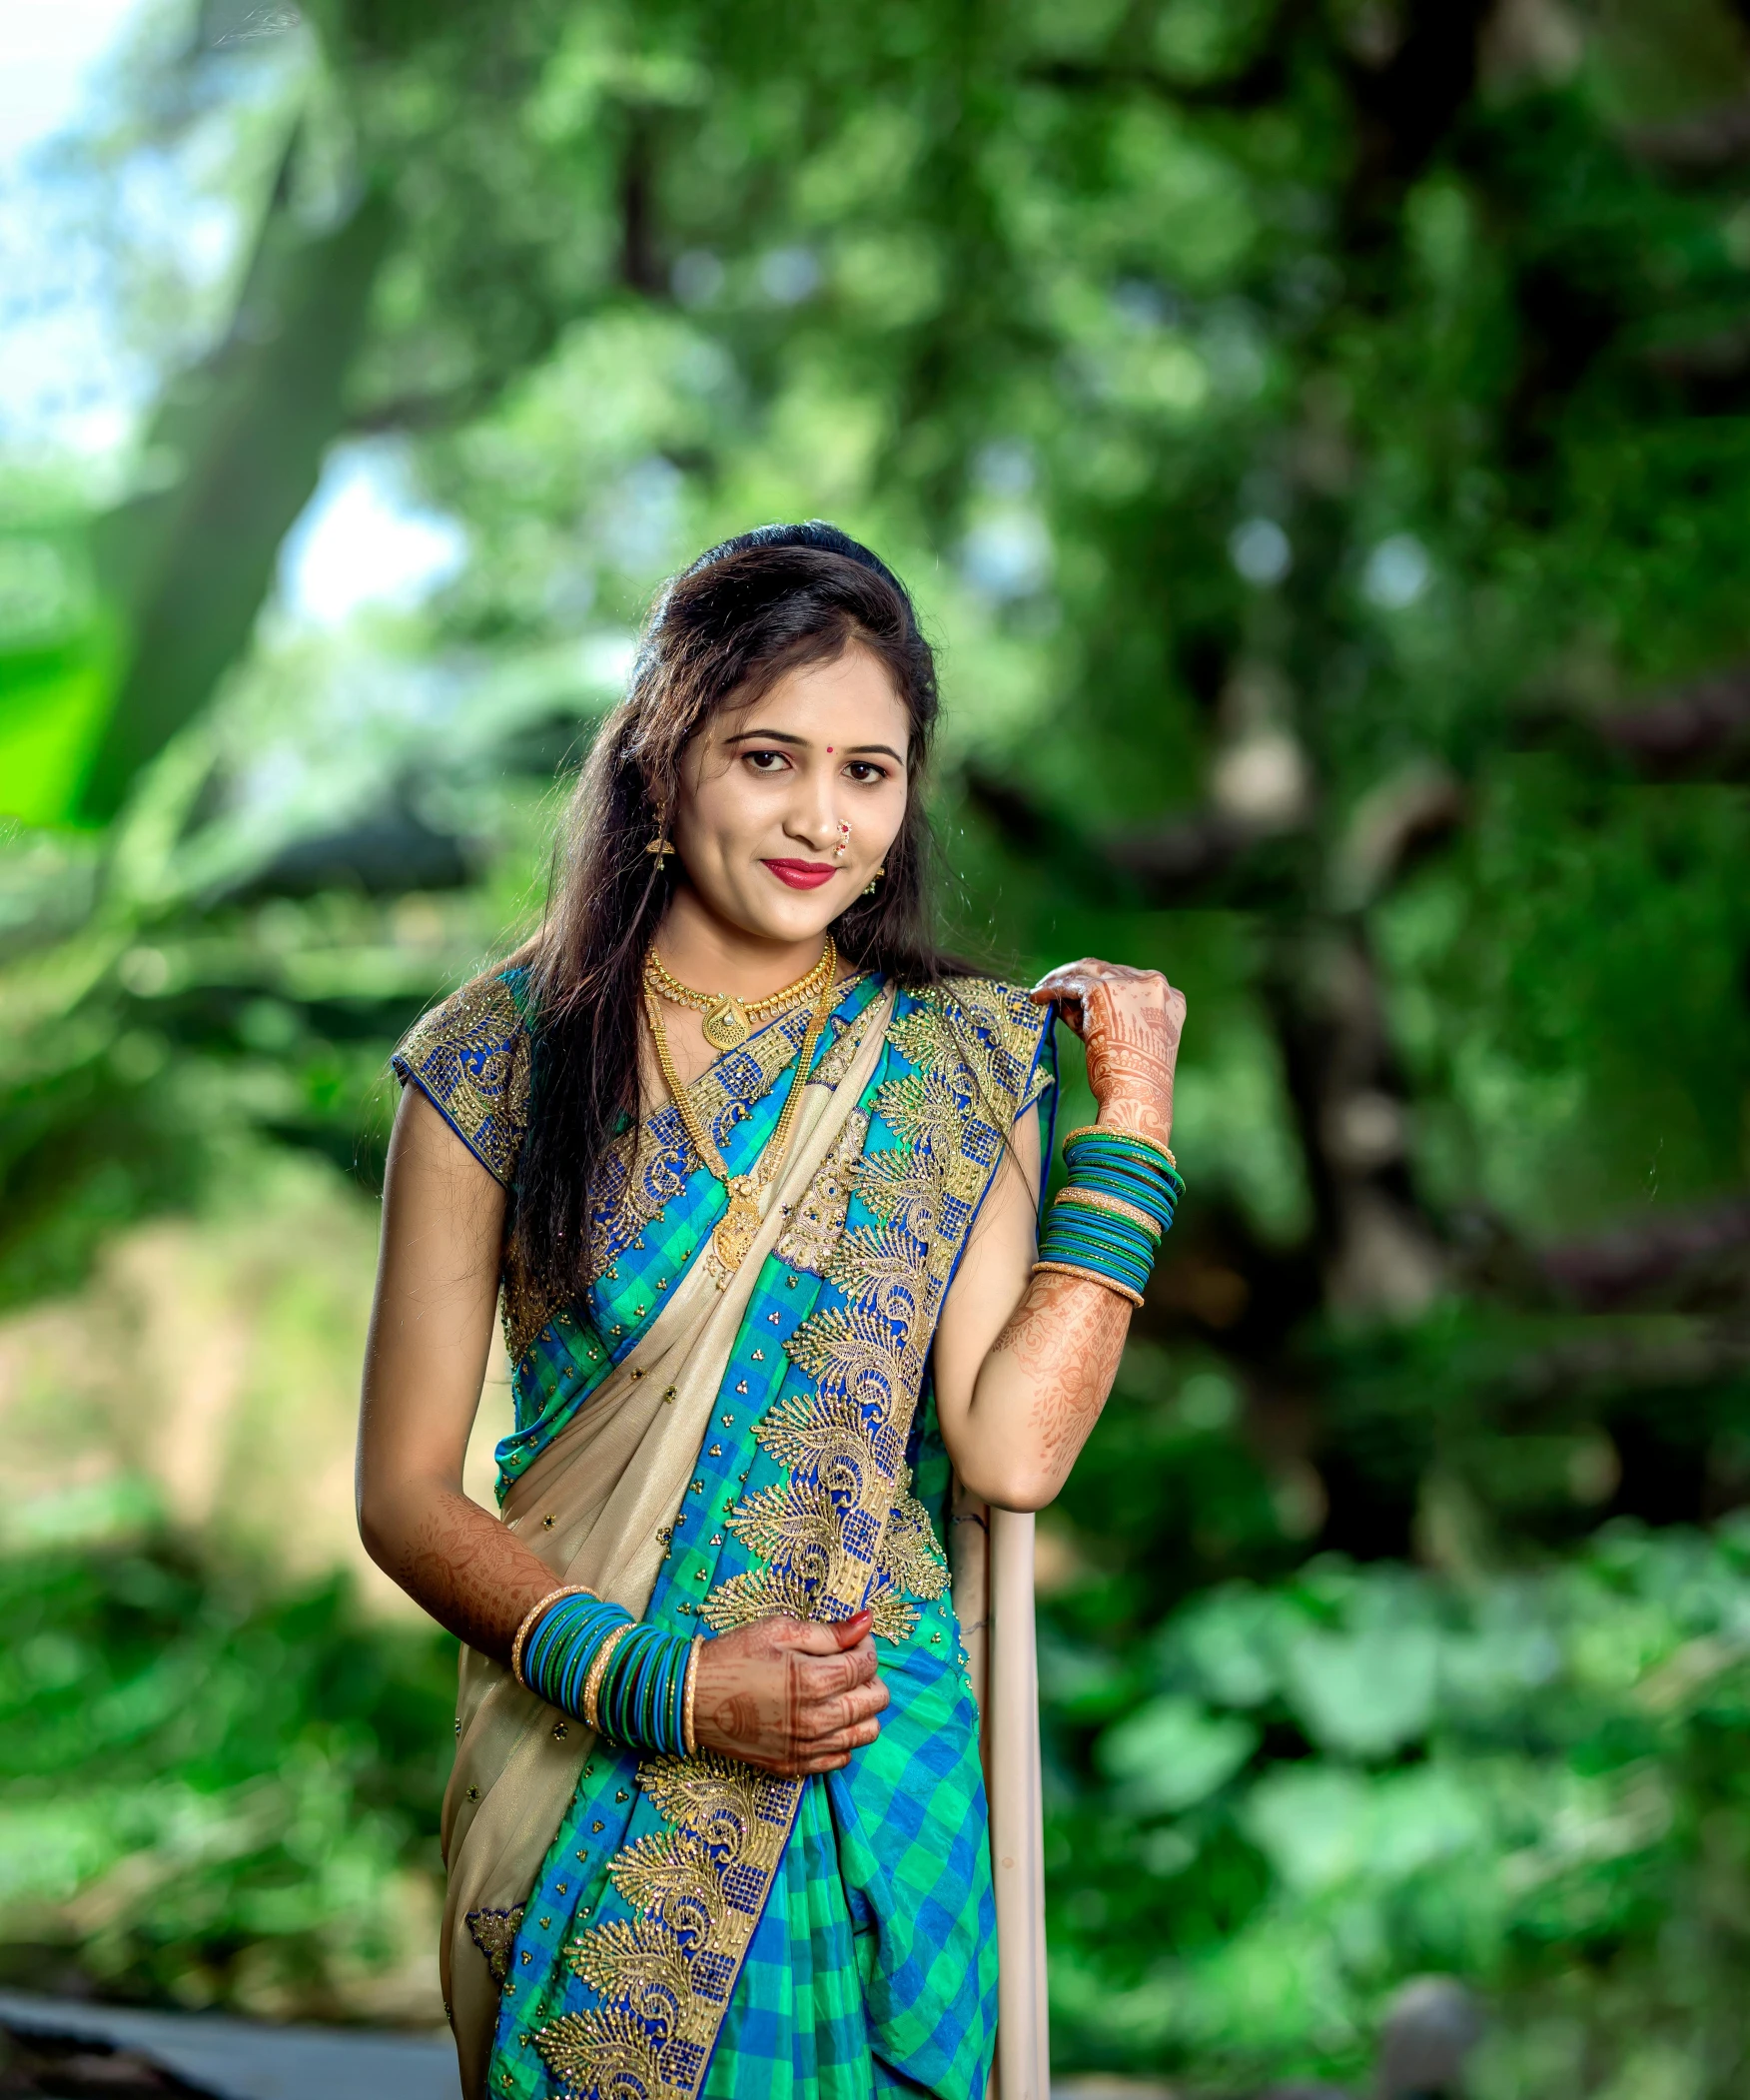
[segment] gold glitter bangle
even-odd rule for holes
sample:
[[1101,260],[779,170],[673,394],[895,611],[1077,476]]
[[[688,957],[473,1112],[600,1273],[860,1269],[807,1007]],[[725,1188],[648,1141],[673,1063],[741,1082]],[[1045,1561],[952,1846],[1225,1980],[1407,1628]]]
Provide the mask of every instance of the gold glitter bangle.
[[1040,1261],[1033,1265],[1031,1274],[1049,1273],[1062,1274],[1092,1282],[1128,1301],[1134,1308],[1141,1308],[1144,1303],[1143,1296],[1124,1285],[1096,1271],[1060,1262]]
[[1125,1140],[1145,1148],[1163,1158],[1177,1172],[1177,1161],[1170,1148],[1142,1134],[1117,1126],[1084,1126],[1067,1133],[1062,1140],[1060,1150],[1076,1139],[1092,1136]]
[[695,1727],[695,1704],[698,1667],[705,1636],[695,1635],[691,1644],[691,1652],[687,1663],[683,1702],[682,1729],[684,1755],[691,1756],[698,1754]]
[[586,1585],[571,1584],[556,1587],[540,1598],[522,1618],[513,1637],[510,1649],[510,1668],[514,1681],[525,1690],[532,1690],[522,1673],[522,1658],[525,1642],[535,1623],[551,1604],[565,1597],[579,1594],[595,1597],[595,1592]]
[[580,1702],[584,1724],[593,1730],[599,1730],[596,1703],[608,1663],[614,1650],[637,1621],[628,1619],[625,1623],[612,1629],[605,1637],[590,1664],[584,1683]]
[[1083,1189],[1072,1184],[1060,1190],[1054,1199],[1054,1205],[1062,1203],[1107,1213],[1124,1219],[1144,1229],[1152,1241],[1158,1243],[1163,1236],[1159,1223],[1140,1207],[1100,1190]]

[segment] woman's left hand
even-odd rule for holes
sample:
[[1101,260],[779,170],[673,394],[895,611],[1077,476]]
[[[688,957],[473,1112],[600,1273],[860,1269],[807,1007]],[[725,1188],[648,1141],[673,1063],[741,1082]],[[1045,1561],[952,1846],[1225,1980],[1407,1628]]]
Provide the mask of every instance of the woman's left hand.
[[1187,1000],[1161,973],[1085,958],[1050,971],[1032,991],[1035,1001],[1055,1003],[1062,1017],[1086,1044],[1088,1078],[1103,1126],[1130,1130],[1165,1147],[1170,1141],[1175,1070]]

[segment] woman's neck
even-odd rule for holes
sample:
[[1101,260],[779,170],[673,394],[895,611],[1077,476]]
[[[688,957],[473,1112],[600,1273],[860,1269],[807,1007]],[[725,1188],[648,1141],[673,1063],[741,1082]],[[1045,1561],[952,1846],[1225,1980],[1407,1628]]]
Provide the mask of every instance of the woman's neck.
[[783,989],[811,970],[822,954],[824,933],[812,934],[798,941],[775,940],[747,932],[713,915],[689,885],[680,884],[670,901],[656,935],[656,950],[669,973],[694,990],[753,1000]]

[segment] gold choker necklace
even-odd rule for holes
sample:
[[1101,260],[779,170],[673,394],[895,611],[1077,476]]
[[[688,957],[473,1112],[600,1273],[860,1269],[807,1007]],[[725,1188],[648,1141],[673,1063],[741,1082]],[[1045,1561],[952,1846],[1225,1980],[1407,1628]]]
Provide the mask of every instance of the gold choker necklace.
[[817,964],[803,977],[778,992],[748,1001],[729,995],[700,992],[680,982],[666,970],[652,945],[645,963],[646,982],[672,1003],[703,1013],[702,1032],[708,1044],[721,1053],[732,1050],[747,1040],[754,1021],[808,1002],[832,979],[836,971],[836,949],[829,935]]

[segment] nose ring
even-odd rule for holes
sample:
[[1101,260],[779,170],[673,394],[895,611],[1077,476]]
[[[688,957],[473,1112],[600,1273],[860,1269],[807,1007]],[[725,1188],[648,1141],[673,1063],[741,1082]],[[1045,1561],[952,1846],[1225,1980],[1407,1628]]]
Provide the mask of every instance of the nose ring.
[[848,849],[852,827],[848,822],[840,820],[838,825],[839,839],[834,851],[836,857],[842,860]]

